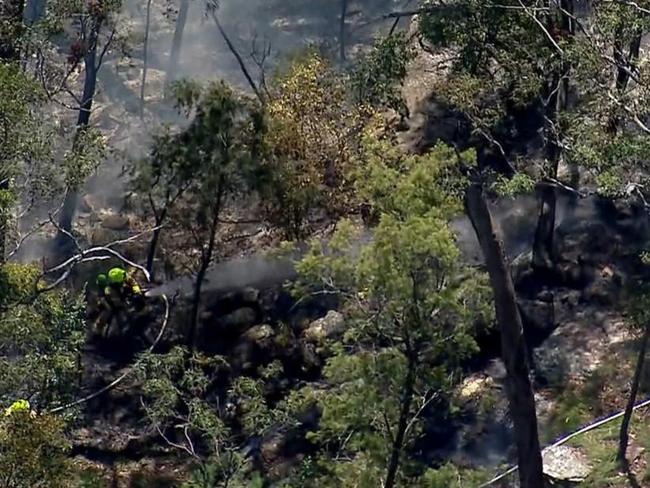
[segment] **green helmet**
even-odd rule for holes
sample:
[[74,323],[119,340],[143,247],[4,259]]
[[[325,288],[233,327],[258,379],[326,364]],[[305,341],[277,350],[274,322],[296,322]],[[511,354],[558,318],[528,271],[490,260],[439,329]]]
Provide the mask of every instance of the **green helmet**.
[[97,277],[96,281],[96,285],[100,288],[103,288],[107,286],[108,284],[108,279],[106,275],[104,274],[99,274]]
[[122,268],[116,267],[109,270],[108,275],[108,280],[110,284],[122,284],[126,278],[127,272]]
[[14,402],[9,408],[5,409],[5,416],[9,416],[16,412],[25,411],[30,411],[31,407],[28,401],[22,399]]

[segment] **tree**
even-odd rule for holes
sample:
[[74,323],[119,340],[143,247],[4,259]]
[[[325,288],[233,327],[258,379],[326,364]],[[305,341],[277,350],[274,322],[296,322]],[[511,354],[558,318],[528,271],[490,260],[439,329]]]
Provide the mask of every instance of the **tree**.
[[85,337],[85,304],[79,296],[62,291],[39,292],[34,299],[34,284],[38,283],[36,291],[44,285],[39,281],[40,271],[35,267],[7,263],[0,267],[0,335],[3,339],[0,346],[0,403],[9,405],[17,398],[28,398],[40,411],[70,401],[78,393],[81,371],[79,367],[80,356]]
[[383,486],[389,488],[410,483],[414,470],[404,457],[419,435],[423,413],[441,412],[449,401],[448,394],[458,378],[460,362],[475,350],[473,321],[490,320],[484,300],[486,288],[479,277],[462,269],[448,220],[460,208],[458,199],[461,180],[452,150],[439,146],[424,156],[401,157],[389,143],[368,141],[363,158],[362,176],[358,180],[360,195],[368,200],[379,219],[371,244],[359,245],[359,236],[349,222],[338,222],[336,233],[325,248],[317,240],[297,266],[301,279],[297,292],[310,294],[335,293],[342,299],[348,321],[342,343],[334,346],[334,355],[328,361],[323,374],[329,387],[306,394],[316,401],[322,413],[318,431],[311,435],[333,456],[325,466],[325,479],[316,483],[322,486]]
[[520,482],[522,487],[531,488],[540,488],[544,487],[542,456],[539,442],[534,394],[532,387],[523,327],[517,303],[511,275],[502,244],[496,232],[480,182],[473,182],[467,190],[466,201],[466,208],[482,250],[494,295],[495,311],[501,339],[501,354],[507,371],[507,391],[510,415],[513,421],[517,448]]
[[144,115],[144,105],[146,81],[148,66],[148,60],[149,38],[150,28],[151,6],[152,0],[147,0],[146,8],[145,31],[143,47],[143,67],[141,84],[140,95],[140,118],[143,119]]
[[[113,41],[117,29],[114,16],[121,6],[121,0],[112,0],[105,2],[97,0],[85,1],[62,5],[58,15],[64,18],[71,17],[75,19],[78,26],[77,39],[72,45],[69,61],[74,67],[83,60],[84,72],[84,82],[81,98],[75,97],[78,112],[76,129],[72,145],[72,158],[88,158],[84,154],[92,145],[88,143],[96,138],[88,131],[97,82],[97,77],[105,56]],[[79,187],[85,179],[84,172],[77,172],[77,168],[73,167],[72,175],[69,182],[63,207],[60,215],[58,224],[63,231],[71,232],[74,216],[77,208]],[[58,242],[63,243],[69,238],[61,231],[58,236]],[[105,39],[101,39],[105,29],[110,32]]]
[[187,21],[188,11],[189,13],[190,0],[180,0],[180,6],[176,20],[170,55],[169,64],[167,71],[166,83],[169,87],[178,77],[178,70],[180,55],[182,47],[183,35]]
[[166,443],[191,460],[195,468],[184,488],[241,488],[253,486],[262,486],[258,477],[252,471],[251,463],[241,452],[242,445],[251,435],[262,435],[273,423],[274,418],[261,392],[261,381],[245,377],[233,379],[227,394],[239,398],[241,411],[237,423],[233,418],[234,413],[224,406],[225,398],[216,391],[215,379],[228,374],[229,366],[224,357],[206,357],[182,348],[176,348],[164,355],[145,355],[138,364],[138,374],[143,383],[143,394],[141,401],[149,425]]
[[23,17],[24,0],[9,0],[0,4],[0,62],[7,61],[15,61],[20,59],[20,46],[21,38],[24,28],[22,17]]
[[407,109],[401,95],[401,85],[407,74],[408,63],[415,56],[415,51],[404,33],[399,32],[377,40],[369,51],[360,58],[351,75],[351,84],[352,92],[357,103],[370,105],[378,107],[388,107],[399,112],[402,116],[406,116]]
[[348,0],[341,0],[341,10],[339,22],[340,23],[339,30],[339,54],[341,62],[346,62],[346,21],[348,6]]
[[152,152],[149,158],[137,162],[132,169],[133,173],[133,186],[136,191],[146,196],[142,198],[153,216],[154,220],[154,229],[147,253],[146,270],[154,277],[154,264],[157,250],[164,225],[175,206],[192,184],[196,184],[196,179],[199,175],[199,169],[191,165],[197,161],[188,154],[189,148],[179,136],[166,129],[160,134],[154,137]]
[[9,416],[0,416],[0,482],[3,488],[25,488],[68,487],[71,473],[71,464],[68,457],[70,446],[66,439],[64,431],[64,423],[58,418],[48,414],[31,417],[29,410],[16,412]]
[[629,428],[642,374],[644,367],[648,343],[650,339],[650,318],[648,315],[648,290],[642,286],[634,292],[630,302],[632,326],[639,331],[643,331],[635,369],[631,383],[629,395],[621,425],[619,435],[619,443],[617,455],[617,459],[620,464],[622,469],[627,472],[630,468],[626,457],[629,437]]
[[36,110],[36,106],[44,101],[44,95],[37,85],[22,74],[16,65],[0,63],[0,143],[0,265],[4,262],[8,255],[6,247],[9,241],[12,218],[18,208],[23,213],[52,189],[56,187],[56,179],[52,173],[51,154],[51,140],[48,125],[43,122]]
[[290,238],[303,238],[306,231],[306,221],[311,211],[322,208],[333,218],[346,214],[354,204],[352,200],[352,160],[359,145],[359,136],[367,116],[359,106],[350,103],[348,99],[348,88],[344,79],[330,67],[326,60],[314,52],[290,62],[289,67],[277,77],[271,88],[271,96],[266,108],[265,150],[263,163],[266,170],[266,180],[260,189],[270,219],[281,226]]
[[[475,132],[489,149],[480,163],[509,176],[521,170],[542,183],[539,187],[540,209],[533,249],[533,265],[541,271],[551,271],[556,261],[553,246],[553,237],[555,225],[556,186],[548,183],[557,181],[559,165],[562,158],[569,161],[563,153],[566,144],[565,113],[569,107],[569,73],[573,65],[565,52],[572,49],[574,30],[572,2],[546,2],[542,9],[517,1],[504,5],[489,1],[457,3],[451,14],[453,21],[449,22],[448,14],[434,9],[424,14],[419,29],[426,41],[451,53],[449,77],[442,80],[437,88],[443,99],[467,116]],[[509,133],[525,132],[526,128],[518,127],[515,117],[517,111],[538,107],[541,116],[536,120],[543,135],[539,165],[529,164],[530,156],[521,158],[513,147],[516,142]]]
[[197,114],[188,129],[181,134],[180,139],[184,146],[184,164],[195,171],[194,184],[187,188],[187,197],[192,213],[186,213],[181,223],[190,237],[191,249],[198,254],[193,270],[196,274],[189,323],[188,344],[194,349],[197,335],[202,288],[207,271],[216,255],[221,220],[228,201],[233,195],[241,195],[248,190],[255,175],[255,165],[261,153],[261,114],[256,104],[245,98],[239,97],[223,83],[214,83],[205,88],[193,83],[181,84],[179,99],[182,107]]

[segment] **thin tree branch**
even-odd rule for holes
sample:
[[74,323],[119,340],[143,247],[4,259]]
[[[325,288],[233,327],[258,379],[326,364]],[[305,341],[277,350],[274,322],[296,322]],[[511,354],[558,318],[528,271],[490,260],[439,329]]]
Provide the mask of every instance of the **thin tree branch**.
[[210,8],[210,13],[220,33],[234,57],[236,58],[241,70],[255,94],[261,103],[265,105],[265,100],[251,76],[241,56],[225,31],[216,14],[216,8]]

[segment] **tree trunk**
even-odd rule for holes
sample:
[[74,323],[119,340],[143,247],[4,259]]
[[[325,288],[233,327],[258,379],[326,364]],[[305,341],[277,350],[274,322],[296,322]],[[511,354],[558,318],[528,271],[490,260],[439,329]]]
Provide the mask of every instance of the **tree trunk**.
[[529,368],[522,323],[517,304],[512,280],[502,244],[496,233],[481,184],[473,183],[467,190],[465,202],[468,215],[472,223],[483,253],[494,296],[496,315],[500,331],[502,356],[507,372],[507,391],[510,414],[513,422],[517,448],[520,482],[522,488],[544,488],[541,451],[539,443],[534,395],[529,375]]
[[[616,89],[617,93],[622,95],[626,90],[630,79],[630,75],[628,71],[633,63],[637,60],[639,56],[642,34],[640,31],[630,43],[627,58],[623,52],[623,46],[620,40],[621,33],[623,25],[617,32],[613,50],[613,56],[618,67],[616,77]],[[608,124],[608,132],[613,135],[617,135],[620,121],[618,116],[613,115]]]
[[391,454],[387,468],[386,480],[384,484],[384,488],[393,488],[395,484],[397,472],[399,467],[408,421],[410,411],[413,398],[415,378],[415,370],[416,362],[412,352],[409,352],[408,365],[407,373],[404,384],[404,388],[400,402],[401,406],[396,435],[393,444]]
[[[73,144],[73,153],[77,148],[80,137],[87,128],[89,124],[93,101],[95,95],[98,69],[96,64],[97,56],[98,39],[100,26],[98,25],[93,28],[89,41],[89,48],[84,58],[85,75],[83,92]],[[64,230],[68,232],[72,232],[72,226],[78,202],[78,188],[69,187],[66,192],[64,203],[59,219],[59,226]],[[59,243],[63,243],[68,238],[61,231],[58,236]]]
[[544,272],[550,272],[554,267],[555,260],[554,245],[554,232],[556,216],[557,192],[554,186],[547,184],[539,184],[537,189],[539,204],[538,218],[533,245],[533,267]]
[[626,455],[629,437],[629,427],[639,387],[640,380],[645,361],[646,351],[650,335],[650,326],[646,325],[637,361],[636,367],[632,381],[630,394],[622,421],[619,436],[619,446],[617,455],[617,459],[622,469],[626,470],[628,466]]
[[181,0],[178,17],[176,21],[170,56],[170,59],[166,79],[166,85],[168,86],[177,79],[176,77],[178,69],[180,54],[182,46],[183,37],[188,15],[189,7],[189,0]]
[[340,58],[341,62],[345,62],[346,58],[346,31],[345,26],[347,14],[348,4],[348,0],[341,0],[341,7],[339,36]]
[[31,25],[39,21],[42,17],[45,12],[46,0],[27,0],[26,5],[24,11],[23,17],[26,24]]
[[[6,255],[6,239],[8,219],[6,215],[7,209],[0,208],[0,266],[6,263],[5,257]],[[0,181],[0,192],[9,190],[9,180],[7,177],[6,181]]]
[[[547,85],[542,95],[545,105],[545,118],[544,129],[546,148],[546,158],[549,164],[548,176],[557,180],[560,159],[562,155],[561,141],[563,134],[558,115],[567,110],[569,106],[569,83],[568,74],[570,67],[568,63],[563,63],[558,72],[554,73]],[[533,247],[533,266],[540,271],[551,274],[557,258],[553,250],[557,199],[557,192],[556,188],[545,185],[539,189],[539,212]],[[574,0],[561,0],[561,6],[559,27],[564,37],[572,37],[575,33],[574,21],[572,17],[574,9]],[[572,174],[572,184],[579,184],[577,169]],[[551,15],[549,22],[549,29],[553,31],[554,19]]]
[[162,228],[159,228],[165,220],[167,212],[167,208],[164,208],[159,215],[156,215],[155,222],[155,230],[153,231],[152,238],[149,245],[147,256],[146,268],[150,275],[150,278],[153,282],[154,276],[154,264],[157,247],[162,230]]
[[148,0],[146,8],[145,33],[143,51],[143,68],[141,85],[140,90],[140,119],[144,119],[144,107],[145,89],[148,66],[148,45],[150,29],[150,22],[151,6],[152,0]]
[[210,234],[207,248],[202,250],[200,266],[195,283],[190,320],[190,326],[188,336],[188,346],[191,351],[195,351],[198,326],[199,311],[200,307],[202,287],[206,274],[211,262],[216,241],[216,234],[218,226],[224,190],[225,177],[221,174],[217,188],[217,196],[212,211],[212,219],[210,227]]

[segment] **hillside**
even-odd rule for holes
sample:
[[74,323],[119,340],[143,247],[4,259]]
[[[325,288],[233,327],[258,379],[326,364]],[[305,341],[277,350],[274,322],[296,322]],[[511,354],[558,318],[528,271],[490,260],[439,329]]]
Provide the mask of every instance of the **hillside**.
[[7,0],[0,5],[0,407],[0,488],[311,488],[650,487],[649,377],[645,359],[650,333],[648,178],[650,83],[647,49],[650,1],[562,1],[301,0]]

